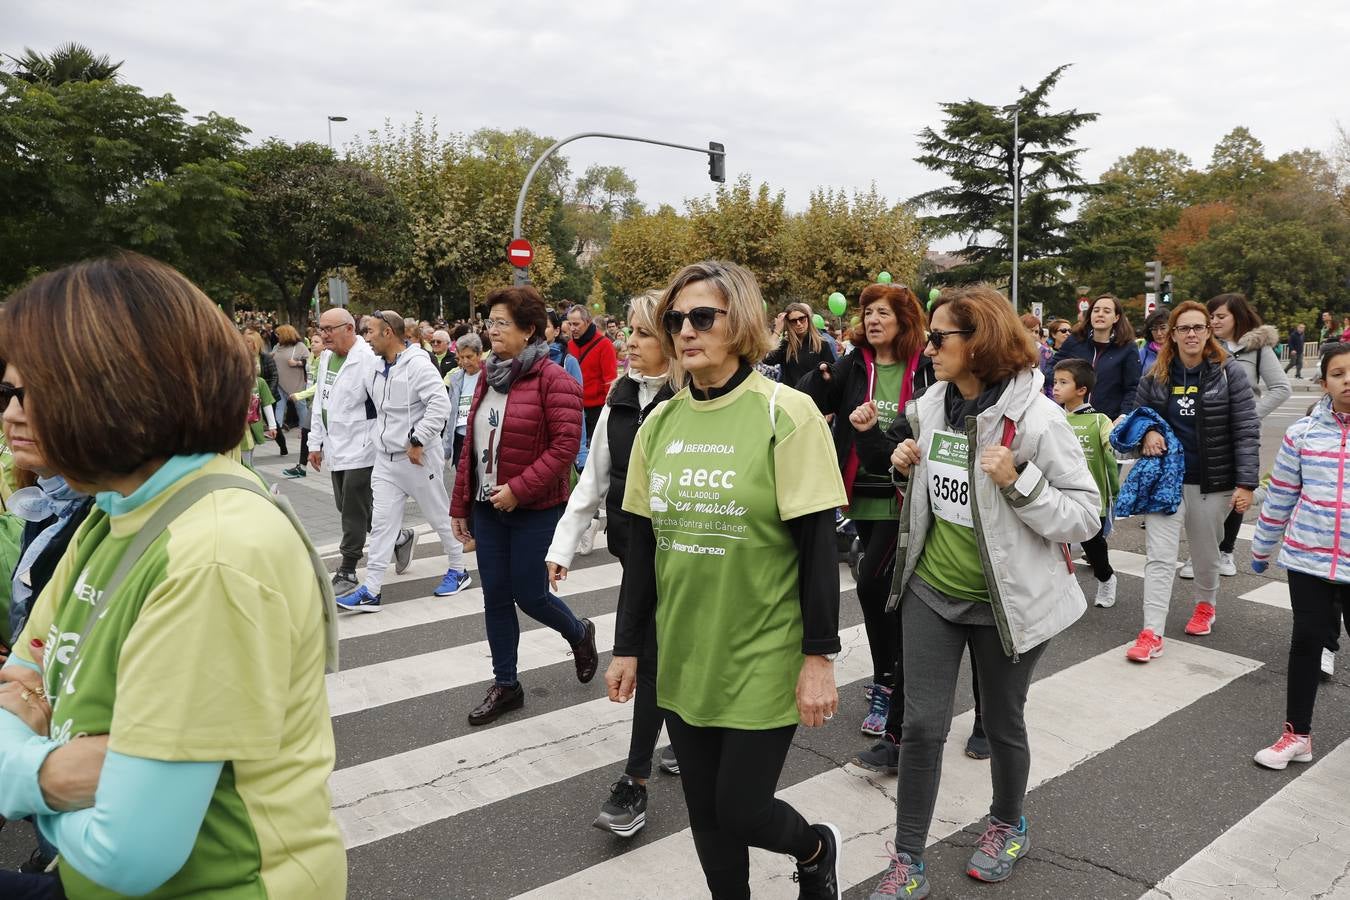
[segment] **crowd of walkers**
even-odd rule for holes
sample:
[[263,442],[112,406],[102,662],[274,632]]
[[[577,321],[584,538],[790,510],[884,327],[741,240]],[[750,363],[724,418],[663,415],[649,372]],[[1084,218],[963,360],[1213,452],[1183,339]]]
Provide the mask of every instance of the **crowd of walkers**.
[[[696,854],[713,898],[749,897],[749,847],[790,855],[801,898],[841,897],[843,835],[774,796],[797,728],[823,728],[839,711],[840,519],[856,532],[854,584],[871,660],[856,765],[897,781],[896,826],[872,900],[929,896],[926,855],[964,656],[969,658],[975,720],[965,754],[991,765],[991,804],[964,872],[978,881],[1002,882],[1034,844],[1024,807],[1032,758],[1025,706],[1039,660],[1089,607],[1073,563],[1080,550],[1092,571],[1097,608],[1117,604],[1108,540],[1121,519],[1139,516],[1145,528],[1143,623],[1124,655],[1138,665],[1161,658],[1175,578],[1189,579],[1194,602],[1185,634],[1210,635],[1244,514],[1259,509],[1250,565],[1263,573],[1273,557],[1288,571],[1292,619],[1284,729],[1254,759],[1270,769],[1309,761],[1316,687],[1350,618],[1350,525],[1343,516],[1350,417],[1350,347],[1324,325],[1317,372],[1324,394],[1285,434],[1271,472],[1260,472],[1260,421],[1291,396],[1288,368],[1302,369],[1303,330],[1290,366],[1277,357],[1278,335],[1239,293],[1153,313],[1138,339],[1118,298],[1098,295],[1077,323],[1018,315],[1000,292],[982,285],[945,288],[926,303],[900,283],[871,284],[856,297],[856,322],[836,341],[801,302],[770,319],[755,277],[737,264],[709,260],[682,267],[663,289],[633,297],[622,320],[597,318],[583,306],[553,311],[532,286],[493,290],[478,321],[439,328],[388,309],[361,317],[329,308],[309,333],[264,318],[230,321],[182,274],[141,256],[123,255],[68,267],[38,278],[8,299],[0,319],[5,472],[0,480],[4,666],[0,671],[0,815],[35,822],[34,856],[22,873],[0,873],[0,896],[343,896],[346,867],[326,785],[335,756],[323,675],[337,666],[336,617],[380,612],[387,570],[408,571],[417,537],[402,521],[408,498],[417,502],[447,559],[432,594],[449,599],[479,581],[492,680],[466,721],[481,727],[524,707],[518,610],[558,633],[584,685],[600,670],[595,628],[556,593],[601,534],[624,571],[605,691],[634,709],[627,762],[600,804],[594,827],[627,839],[645,827],[653,765],[680,777]],[[288,456],[287,431],[299,431],[299,459],[286,478],[329,474],[342,534],[337,571],[328,573],[290,509],[251,467],[261,444]],[[93,332],[108,313],[138,324],[114,349]],[[213,366],[156,350],[185,336]],[[89,347],[74,370],[59,349]],[[1177,571],[1183,530],[1191,556]]]

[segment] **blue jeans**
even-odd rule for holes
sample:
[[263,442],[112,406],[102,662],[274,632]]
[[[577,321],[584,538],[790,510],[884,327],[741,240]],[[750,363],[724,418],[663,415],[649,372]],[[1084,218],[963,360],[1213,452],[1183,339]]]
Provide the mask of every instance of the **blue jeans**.
[[471,530],[477,543],[478,571],[483,590],[486,628],[496,684],[511,686],[517,684],[517,665],[520,630],[516,606],[534,619],[558,632],[571,646],[584,638],[585,626],[559,598],[549,592],[545,555],[565,506],[560,505],[544,510],[517,509],[511,512],[501,512],[486,502],[475,502]]

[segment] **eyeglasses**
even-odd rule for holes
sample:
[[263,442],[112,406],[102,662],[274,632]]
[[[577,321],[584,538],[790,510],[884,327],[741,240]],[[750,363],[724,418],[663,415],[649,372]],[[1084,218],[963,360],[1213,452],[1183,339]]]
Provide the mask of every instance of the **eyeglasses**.
[[686,313],[675,310],[668,310],[663,314],[662,322],[667,332],[672,335],[681,333],[686,317],[695,330],[701,332],[708,332],[713,326],[718,314],[727,314],[727,310],[714,307],[697,307]]
[[1209,324],[1195,324],[1193,325],[1182,325],[1176,326],[1171,330],[1175,333],[1182,335],[1193,335],[1202,334],[1210,330]]
[[940,350],[946,338],[952,335],[970,335],[974,333],[974,329],[948,330],[942,330],[934,329],[929,332],[928,340],[936,350]]
[[489,330],[504,330],[514,327],[515,323],[509,319],[489,319],[486,324]]
[[1056,329],[1055,333],[1060,334],[1067,334],[1071,333],[1071,328],[1066,327]]
[[331,334],[335,331],[345,327],[354,327],[354,323],[343,323],[336,325],[320,325],[318,329],[320,333],[326,335]]
[[7,382],[0,382],[0,410],[7,409],[12,399],[17,399],[21,409],[24,403],[25,391],[24,387],[20,386],[16,386]]
[[795,317],[788,317],[787,319],[788,323],[793,324],[805,323],[809,319],[803,315],[799,315]]

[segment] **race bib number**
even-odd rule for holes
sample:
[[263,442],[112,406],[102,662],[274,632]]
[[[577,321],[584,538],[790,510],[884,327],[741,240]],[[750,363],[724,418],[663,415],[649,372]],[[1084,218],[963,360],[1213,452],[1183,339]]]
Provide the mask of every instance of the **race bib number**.
[[969,449],[967,436],[950,432],[937,431],[930,436],[927,457],[928,487],[931,507],[935,515],[950,523],[973,528],[973,518],[970,503],[970,486],[968,468]]

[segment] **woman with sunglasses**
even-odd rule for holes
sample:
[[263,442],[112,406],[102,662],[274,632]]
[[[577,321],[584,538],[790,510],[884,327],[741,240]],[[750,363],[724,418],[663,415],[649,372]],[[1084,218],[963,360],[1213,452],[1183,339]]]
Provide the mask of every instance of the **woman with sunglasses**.
[[1090,399],[1094,408],[1114,420],[1134,409],[1136,404],[1135,396],[1140,376],[1140,360],[1133,329],[1117,298],[1110,294],[1102,294],[1094,302],[1087,315],[1073,333],[1060,345],[1053,358],[1054,365],[1068,358],[1081,358],[1092,364],[1097,380]]
[[654,618],[658,654],[657,696],[679,763],[695,847],[713,898],[748,898],[750,845],[795,857],[801,898],[838,898],[840,834],[834,826],[812,824],[773,794],[797,726],[818,727],[833,716],[838,704],[833,660],[840,648],[834,510],[846,501],[836,470],[819,468],[832,449],[828,427],[807,396],[766,379],[752,368],[770,347],[759,288],[750,272],[732,263],[706,261],[682,268],[662,293],[663,348],[686,370],[693,383],[646,416],[630,456],[623,507],[632,523],[612,664],[605,676],[611,699],[623,703],[632,696],[639,658]]
[[833,364],[837,358],[834,351],[812,324],[813,311],[807,303],[793,302],[775,318],[774,337],[782,342],[764,358],[763,365],[780,366],[780,382],[789,386],[797,386],[804,375],[815,371],[820,364]]
[[[1189,300],[1178,305],[1169,317],[1169,340],[1162,344],[1151,373],[1140,381],[1137,396],[1139,406],[1148,406],[1164,419],[1181,445],[1185,465],[1181,505],[1174,514],[1147,514],[1143,628],[1126,654],[1131,661],[1145,663],[1163,654],[1163,636],[1173,588],[1181,532],[1184,527],[1190,547],[1196,605],[1184,632],[1197,637],[1212,633],[1219,582],[1219,546],[1228,512],[1246,513],[1260,478],[1260,424],[1253,392],[1244,367],[1224,350],[1212,333],[1208,308]],[[1146,456],[1163,456],[1169,449],[1163,435],[1157,429],[1147,432],[1140,452]]]
[[954,691],[966,646],[979,664],[981,705],[993,755],[993,797],[987,824],[965,871],[979,881],[1004,881],[1029,847],[1029,830],[1022,812],[1031,761],[1023,709],[1034,670],[1049,640],[1082,616],[1087,604],[1062,544],[1090,539],[1098,529],[1098,492],[1078,442],[1062,411],[1043,395],[1037,355],[1007,300],[991,287],[977,286],[944,290],[932,310],[927,350],[939,382],[897,418],[889,433],[898,444],[890,460],[906,486],[892,598],[902,617],[905,710],[899,775],[896,836],[889,869],[871,896],[875,900],[927,897],[930,891],[923,857],[939,788],[943,749],[951,723]]

